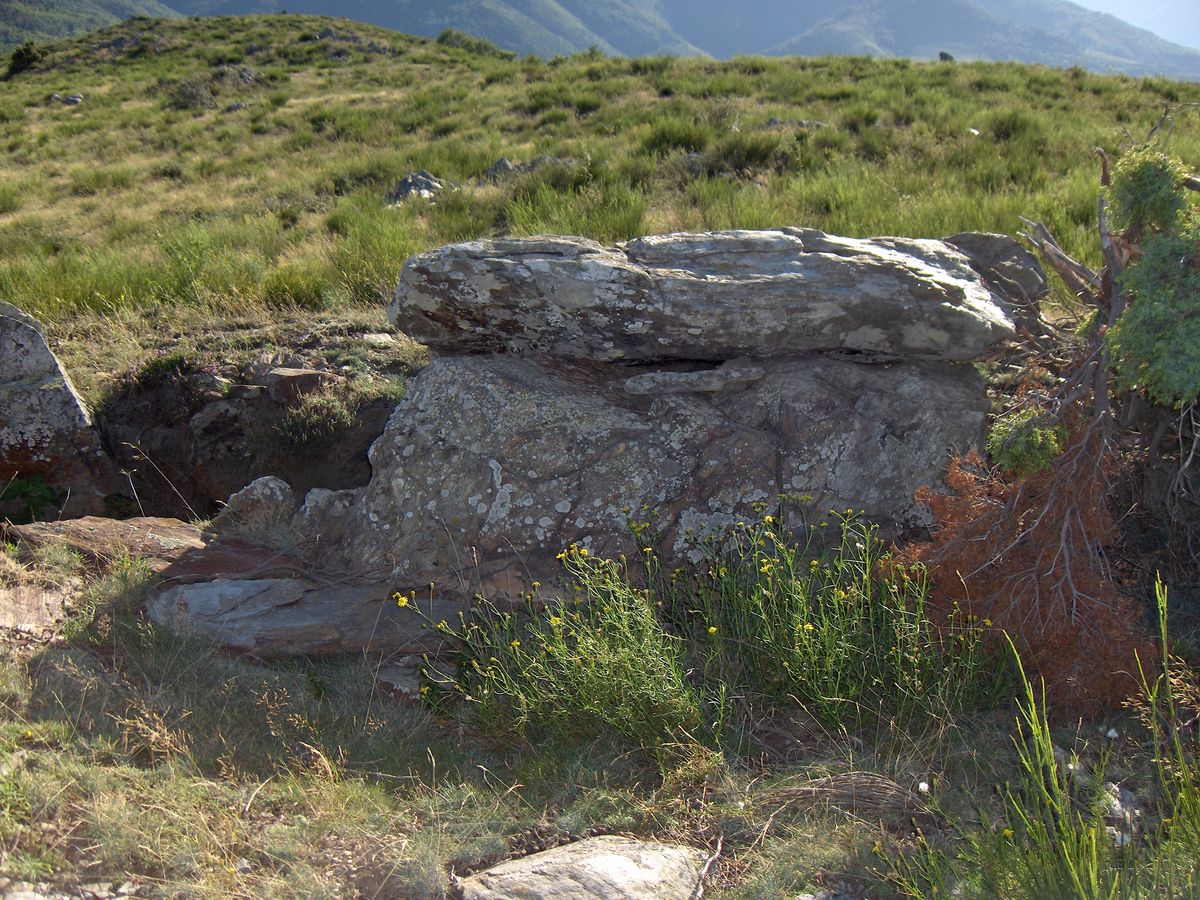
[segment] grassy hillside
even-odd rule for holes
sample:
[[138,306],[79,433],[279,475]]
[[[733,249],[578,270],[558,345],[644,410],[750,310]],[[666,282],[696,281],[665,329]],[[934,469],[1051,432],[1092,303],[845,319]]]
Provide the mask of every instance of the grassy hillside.
[[[860,58],[744,59],[723,63],[674,59],[626,60],[586,55],[546,62],[482,56],[368,26],[293,16],[130,23],[57,46],[37,68],[9,80],[0,102],[0,295],[56,321],[90,310],[257,303],[314,307],[382,301],[407,255],[425,248],[481,235],[570,231],[612,241],[654,231],[801,224],[848,234],[944,235],[968,228],[1014,233],[1021,214],[1045,218],[1071,251],[1094,259],[1095,146],[1118,150],[1126,132],[1143,134],[1167,103],[1200,101],[1200,86],[1006,64],[928,64]],[[410,202],[389,210],[382,201],[401,176],[421,167],[460,186],[434,203]],[[537,173],[494,184],[483,176],[499,156],[525,162],[542,154],[563,160]],[[1183,111],[1173,146],[1187,161],[1200,158],[1196,113]],[[83,92],[85,103],[71,108],[49,99],[56,92]]]
[[[635,833],[702,846],[713,861],[705,896],[747,900],[829,890],[870,897],[1048,897],[1081,870],[1101,896],[1196,896],[1200,873],[1200,766],[1182,722],[1195,713],[1194,671],[1154,684],[1139,713],[1052,732],[1004,656],[984,655],[979,620],[954,620],[944,639],[923,616],[926,580],[880,561],[872,532],[849,511],[828,518],[843,540],[828,556],[782,545],[769,512],[736,533],[742,553],[642,584],[581,553],[564,554],[565,577],[605,603],[544,609],[522,642],[503,627],[449,633],[465,652],[460,668],[423,684],[435,703],[397,702],[373,658],[245,660],[153,627],[138,612],[154,577],[138,562],[119,558],[99,572],[53,542],[26,556],[0,540],[0,587],[74,593],[69,619],[46,640],[0,630],[0,872],[75,893],[81,883],[127,881],[145,897],[453,897],[452,876],[596,832]],[[133,371],[147,377],[242,354],[273,353],[277,330],[302,322],[286,349],[385,327],[382,311],[405,259],[417,250],[477,236],[569,231],[609,241],[669,229],[810,225],[846,234],[945,235],[968,228],[1016,232],[1021,214],[1045,220],[1070,252],[1095,262],[1096,145],[1115,152],[1173,105],[1170,149],[1200,169],[1200,85],[1010,64],[927,64],[859,58],[705,60],[613,59],[594,52],[545,62],[456,47],[341,20],[278,16],[127,23],[60,44],[0,92],[0,296],[42,316],[73,375],[93,400]],[[1130,790],[1144,817],[1112,840],[1082,771]],[[399,178],[422,167],[454,184],[436,199],[385,203]],[[538,171],[495,182],[486,173],[501,155],[519,163],[553,155]],[[643,690],[651,665],[674,676]],[[423,597],[393,598],[416,616]],[[71,91],[85,98],[71,107],[53,98]]]
[[139,15],[155,17],[175,17],[179,15],[175,10],[155,0],[0,0],[0,52],[29,40],[43,43],[86,32]]

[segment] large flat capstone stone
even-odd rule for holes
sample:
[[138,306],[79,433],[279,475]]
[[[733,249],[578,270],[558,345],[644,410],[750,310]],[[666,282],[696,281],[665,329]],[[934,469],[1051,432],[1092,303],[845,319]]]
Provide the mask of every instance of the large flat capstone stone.
[[771,358],[814,351],[837,350],[898,357],[965,361],[978,358],[1015,333],[1003,299],[995,294],[965,255],[948,242],[889,239],[861,240],[831,236],[811,229],[785,229],[650,236],[612,247],[573,237],[475,241],[448,246],[413,257],[406,264],[388,314],[397,327],[435,349],[452,351],[536,353],[566,359],[605,361],[670,360],[726,360],[739,357]]

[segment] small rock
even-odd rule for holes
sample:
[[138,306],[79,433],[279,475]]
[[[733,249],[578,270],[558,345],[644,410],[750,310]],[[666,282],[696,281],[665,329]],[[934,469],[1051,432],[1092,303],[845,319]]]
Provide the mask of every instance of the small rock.
[[294,406],[302,396],[317,391],[334,377],[328,373],[309,368],[278,367],[269,371],[264,377],[264,383],[272,400],[286,406]]
[[[4,761],[0,762],[0,779],[6,779],[18,771],[25,768],[28,762],[29,755],[27,750],[19,749],[11,754]],[[0,890],[4,890],[1,885]]]
[[253,872],[253,867],[249,860],[245,858],[240,858],[233,864],[232,868],[235,873],[244,875]]
[[463,880],[460,885],[464,900],[628,900],[686,900],[695,895],[705,857],[703,853],[691,847],[638,840],[619,836],[600,836],[506,862]]
[[61,101],[64,105],[78,105],[82,103],[84,99],[83,95],[78,93],[73,93],[62,96]]
[[484,173],[485,177],[493,181],[499,181],[506,177],[518,173],[518,168],[506,157],[501,157]]
[[525,163],[515,164],[505,157],[500,158],[484,173],[484,177],[490,181],[497,182],[513,176],[535,172],[544,167],[554,165],[569,165],[575,163],[574,159],[554,157],[543,155],[535,158]]
[[445,189],[443,182],[424,169],[410,174],[401,179],[394,191],[385,197],[385,203],[389,206],[396,206],[412,196],[416,196],[425,199],[430,199]]
[[380,688],[389,693],[396,699],[414,703],[420,700],[421,677],[419,669],[421,662],[420,657],[411,656],[400,658],[386,665],[380,667],[376,674],[376,681]]
[[389,349],[395,346],[397,342],[395,337],[391,334],[385,333],[367,333],[362,336],[362,342],[369,347],[380,349]]
[[246,103],[239,101],[225,107],[223,111],[226,113],[234,113],[246,109]]
[[[266,657],[310,654],[372,652],[422,653],[435,651],[441,638],[410,611],[397,608],[388,591],[377,584],[345,584],[299,577],[238,580],[216,580],[170,586],[147,601],[147,613],[155,622],[179,634],[213,640],[231,650]],[[453,619],[464,607],[439,600],[427,605],[431,617]],[[270,552],[260,549],[256,555],[259,560],[270,557]]]
[[244,401],[253,401],[257,400],[266,394],[266,388],[260,385],[234,384],[229,389],[228,395],[231,400]]
[[193,433],[200,435],[216,431],[222,431],[228,428],[230,424],[239,418],[239,410],[234,404],[224,400],[219,400],[207,404],[189,420],[189,426]]
[[257,479],[230,497],[226,505],[212,520],[211,529],[218,533],[258,534],[286,528],[297,507],[297,501],[289,484],[281,479],[273,476],[266,476]]

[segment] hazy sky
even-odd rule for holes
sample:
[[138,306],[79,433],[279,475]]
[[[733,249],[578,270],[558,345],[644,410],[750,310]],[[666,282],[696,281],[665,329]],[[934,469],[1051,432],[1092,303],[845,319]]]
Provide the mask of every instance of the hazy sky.
[[1081,6],[1109,13],[1137,26],[1144,28],[1176,43],[1200,50],[1200,0],[1072,0]]

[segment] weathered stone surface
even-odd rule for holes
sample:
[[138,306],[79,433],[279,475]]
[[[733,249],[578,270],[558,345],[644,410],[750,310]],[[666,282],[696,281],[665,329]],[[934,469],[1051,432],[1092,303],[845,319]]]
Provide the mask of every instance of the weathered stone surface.
[[[889,238],[861,242],[798,229],[646,238],[615,249],[572,238],[479,242],[451,247],[410,260],[391,311],[400,328],[446,351],[415,376],[370,453],[371,479],[364,488],[310,491],[289,524],[292,549],[274,554],[217,541],[164,572],[172,585],[150,604],[156,621],[259,654],[372,648],[418,652],[435,638],[413,612],[398,610],[389,595],[415,589],[433,620],[469,608],[476,595],[514,599],[536,580],[555,590],[558,550],[575,543],[598,555],[640,554],[627,528],[631,519],[653,523],[656,545],[672,564],[700,557],[704,541],[789,496],[808,495],[808,505],[787,504],[779,525],[799,530],[804,512],[854,508],[894,537],[929,521],[911,498],[917,486],[940,483],[949,456],[981,443],[988,404],[981,376],[966,361],[988,353],[1013,332],[1009,299],[992,293],[1026,277],[1021,271],[989,275],[1021,262],[993,241],[967,242],[971,257],[944,242]],[[294,506],[281,490],[265,507],[283,513]]]
[[86,560],[98,563],[107,563],[125,555],[142,559],[155,571],[162,571],[178,561],[187,553],[205,547],[201,532],[197,527],[176,519],[151,517],[120,520],[87,516],[76,519],[8,526],[3,532],[4,538],[32,549],[50,543],[62,544],[77,552]]
[[0,629],[14,629],[24,631],[34,631],[52,626],[63,619],[65,615],[64,606],[71,599],[72,591],[44,585],[7,585],[0,583]]
[[974,268],[1006,295],[1014,299],[1035,301],[1049,293],[1049,283],[1037,257],[1009,235],[974,232],[964,232],[946,238],[946,242],[967,256]]
[[686,900],[693,896],[698,885],[705,857],[701,851],[685,846],[643,841],[619,836],[600,836],[503,863],[463,880],[460,885],[464,900]]
[[[332,563],[343,569],[416,584],[434,581],[442,589],[470,594],[474,587],[514,596],[528,579],[551,580],[557,551],[575,542],[603,555],[630,550],[627,522],[649,509],[668,553],[693,553],[696,540],[753,515],[754,501],[774,503],[780,494],[809,494],[820,509],[854,507],[893,533],[928,521],[911,496],[918,485],[939,483],[950,453],[980,442],[987,405],[981,378],[971,367],[927,362],[869,366],[816,355],[784,360],[761,360],[752,372],[739,367],[721,390],[703,382],[695,392],[682,392],[679,379],[700,378],[707,373],[646,373],[634,393],[628,393],[629,369],[550,367],[510,356],[439,357],[417,376],[370,454],[374,475],[366,489],[312,497],[292,524],[299,534],[315,538],[317,528]],[[334,505],[337,515],[319,514]]]
[[289,484],[276,476],[265,476],[255,480],[230,497],[226,505],[212,520],[211,527],[214,532],[240,534],[278,531],[286,528],[297,508],[297,501]]
[[102,449],[89,413],[47,343],[40,324],[32,317],[6,303],[0,302],[0,487],[17,478],[42,477],[63,498],[55,513],[64,517],[102,511],[104,497],[121,489],[116,470]]
[[264,383],[272,400],[286,406],[295,405],[302,396],[316,391],[337,377],[330,373],[306,368],[277,367],[270,370],[264,377]]
[[[411,609],[399,609],[386,589],[378,585],[347,584],[297,577],[287,578],[225,579],[171,585],[148,600],[147,612],[154,621],[176,633],[210,640],[231,650],[265,656],[368,651],[418,653],[434,650],[440,641],[437,634]],[[442,618],[453,615],[463,607],[440,602],[427,612]]]
[[659,235],[609,248],[582,238],[553,237],[461,243],[418,255],[407,262],[388,314],[398,328],[436,349],[463,352],[499,351],[598,361],[727,360],[739,357],[770,358],[814,351],[843,350],[884,356],[965,361],[981,357],[1015,332],[1000,302],[962,254],[943,241],[851,240],[804,229]]

